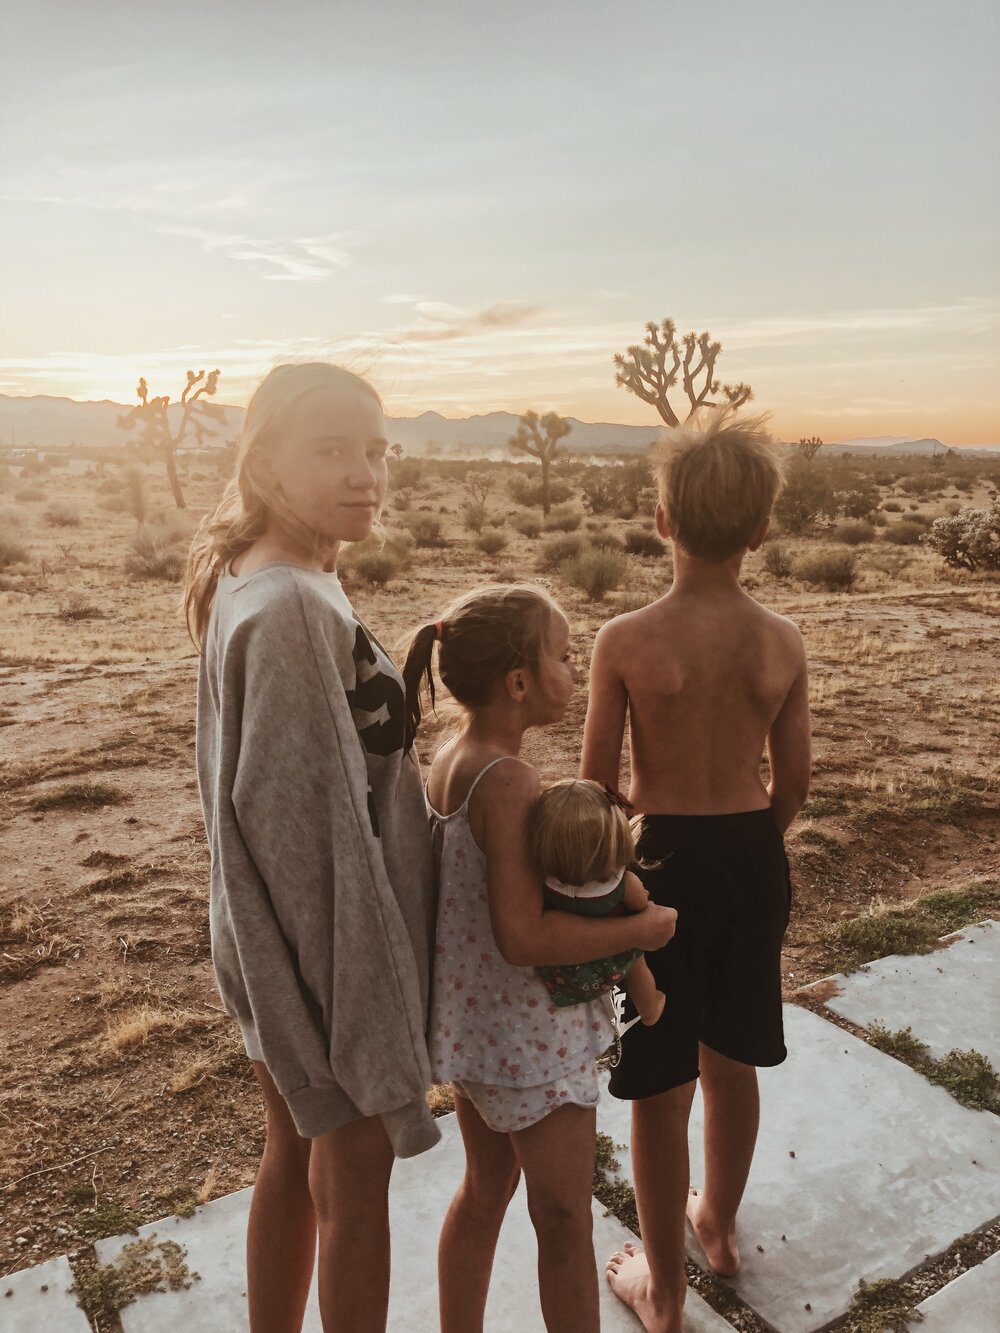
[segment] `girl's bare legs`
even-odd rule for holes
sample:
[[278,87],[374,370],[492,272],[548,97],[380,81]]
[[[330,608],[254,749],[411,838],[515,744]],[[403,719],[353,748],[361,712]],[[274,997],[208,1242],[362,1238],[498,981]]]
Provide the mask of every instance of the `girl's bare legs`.
[[538,1242],[538,1276],[542,1311],[548,1333],[599,1333],[599,1290],[592,1235],[592,1195],[596,1136],[596,1109],[578,1106],[562,1106],[534,1125],[509,1136],[525,1177],[529,1212]]
[[489,1129],[469,1099],[456,1093],[455,1108],[466,1151],[466,1174],[449,1208],[440,1237],[438,1262],[441,1333],[481,1333],[496,1245],[506,1210],[519,1180],[520,1170],[509,1136]]
[[263,1090],[267,1114],[266,1141],[252,1196],[247,1237],[247,1257],[249,1320],[252,1333],[300,1333],[312,1276],[316,1246],[316,1220],[309,1188],[310,1140],[299,1137],[285,1101],[263,1063],[253,1061],[253,1068]]
[[309,1167],[309,1185],[316,1214],[319,1237],[319,1303],[325,1333],[384,1333],[387,1317],[390,1269],[388,1191],[394,1156],[380,1117],[360,1119],[313,1141]]

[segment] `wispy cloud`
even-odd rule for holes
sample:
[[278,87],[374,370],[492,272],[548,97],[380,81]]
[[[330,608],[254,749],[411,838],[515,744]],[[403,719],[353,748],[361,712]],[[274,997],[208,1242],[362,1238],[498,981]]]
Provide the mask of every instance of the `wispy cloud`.
[[306,282],[325,281],[338,269],[348,265],[352,259],[336,234],[305,237],[285,241],[256,238],[240,234],[183,225],[167,225],[156,228],[162,234],[179,236],[198,242],[207,253],[217,253],[234,260],[254,264],[260,272],[260,265],[270,266],[278,272],[261,271],[261,276],[269,280]]

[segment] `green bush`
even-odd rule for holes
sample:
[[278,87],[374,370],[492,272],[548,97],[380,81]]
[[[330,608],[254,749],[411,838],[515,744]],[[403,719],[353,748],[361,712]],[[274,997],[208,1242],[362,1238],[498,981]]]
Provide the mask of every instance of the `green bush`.
[[575,531],[579,528],[582,517],[579,511],[568,506],[564,505],[553,509],[544,521],[544,530],[549,531],[554,531],[570,533]]
[[871,523],[854,520],[837,525],[833,533],[834,540],[847,545],[853,546],[873,541],[875,536],[875,528]]
[[488,555],[496,555],[508,545],[509,538],[506,532],[500,529],[492,528],[481,533],[477,542],[478,548]]
[[633,518],[640,509],[646,507],[652,508],[653,485],[649,467],[645,462],[633,462],[624,464],[598,465],[588,469],[584,476],[581,489],[585,505],[591,514],[614,514],[627,519]]
[[913,546],[919,544],[926,531],[926,526],[910,518],[906,518],[888,525],[883,532],[883,539],[893,544],[903,546]]
[[799,581],[817,585],[831,590],[846,591],[852,587],[856,577],[855,557],[852,553],[827,550],[821,550],[803,555],[794,562],[792,571],[795,578]]
[[626,531],[624,542],[625,548],[629,553],[640,556],[657,557],[663,555],[666,549],[665,545],[656,533],[639,528],[633,528]]
[[[515,503],[527,507],[540,507],[543,502],[543,493],[540,480],[536,480],[530,475],[516,475],[508,481],[508,492]],[[570,500],[574,494],[572,488],[563,481],[551,477],[549,488],[550,503],[554,505],[562,504]]]
[[955,515],[939,518],[934,521],[924,539],[927,545],[944,559],[948,565],[973,571],[981,569],[992,571],[1000,570],[1000,500],[994,499],[989,509],[966,509]]
[[548,540],[542,544],[539,556],[539,569],[543,572],[553,571],[559,567],[565,560],[573,558],[581,554],[587,545],[584,539],[577,535],[566,535]]
[[794,533],[802,532],[824,514],[836,512],[836,502],[828,474],[814,464],[796,457],[787,468],[785,485],[776,503],[775,514],[784,531]]
[[835,492],[834,499],[838,512],[848,519],[869,519],[879,505],[879,491],[874,482],[866,478],[856,486]]
[[624,579],[628,569],[627,559],[621,553],[605,549],[589,549],[567,559],[559,565],[559,574],[566,582],[584,592],[590,601],[600,601],[609,592],[618,588]]
[[786,579],[792,574],[793,562],[787,550],[782,544],[775,542],[770,542],[765,545],[763,555],[763,564],[765,571],[774,577]]

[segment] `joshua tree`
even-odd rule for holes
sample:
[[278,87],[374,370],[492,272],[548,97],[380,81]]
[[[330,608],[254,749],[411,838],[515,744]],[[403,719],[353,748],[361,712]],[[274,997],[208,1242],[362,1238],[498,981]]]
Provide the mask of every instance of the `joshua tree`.
[[542,499],[543,513],[547,516],[550,511],[550,471],[552,462],[559,454],[559,441],[571,432],[571,424],[554,412],[550,412],[541,417],[532,409],[521,415],[516,432],[509,440],[509,446],[513,451],[537,458],[541,464],[542,474]]
[[404,451],[402,445],[397,442],[392,444],[389,451],[390,454],[394,460],[398,461],[402,458]]
[[808,462],[812,461],[820,449],[825,444],[821,437],[814,436],[806,438],[800,438],[795,447],[798,456]]
[[[625,354],[615,354],[616,383],[655,407],[665,424],[677,426],[681,419],[668,399],[668,393],[680,379],[690,406],[685,421],[702,406],[717,406],[720,400],[711,397],[721,392],[734,408],[752,399],[752,388],[742,382],[736,385],[722,384],[714,378],[715,364],[722,350],[721,343],[712,341],[708,333],[686,333],[678,343],[675,322],[668,318],[659,323],[647,322],[643,345],[631,345]],[[703,375],[704,383],[699,387],[696,380]]]
[[221,371],[217,369],[210,372],[188,370],[186,386],[181,395],[182,414],[176,432],[171,432],[168,416],[169,396],[149,398],[146,378],[140,378],[136,390],[140,402],[125,415],[118,418],[117,425],[129,431],[139,423],[145,428],[141,444],[144,450],[163,458],[177,509],[186,508],[176,469],[176,452],[190,426],[200,443],[204,436],[207,421],[226,423],[223,407],[205,401],[205,396],[214,396]]

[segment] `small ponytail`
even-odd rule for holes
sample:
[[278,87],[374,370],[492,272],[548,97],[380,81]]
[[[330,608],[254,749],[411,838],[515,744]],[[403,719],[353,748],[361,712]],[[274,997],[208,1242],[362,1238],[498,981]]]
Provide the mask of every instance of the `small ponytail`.
[[435,707],[435,684],[432,665],[434,644],[440,636],[439,622],[424,625],[414,635],[409,645],[402,672],[405,689],[405,750],[409,751],[413,746],[422,715],[421,700],[421,691],[425,683],[429,696],[431,709]]

